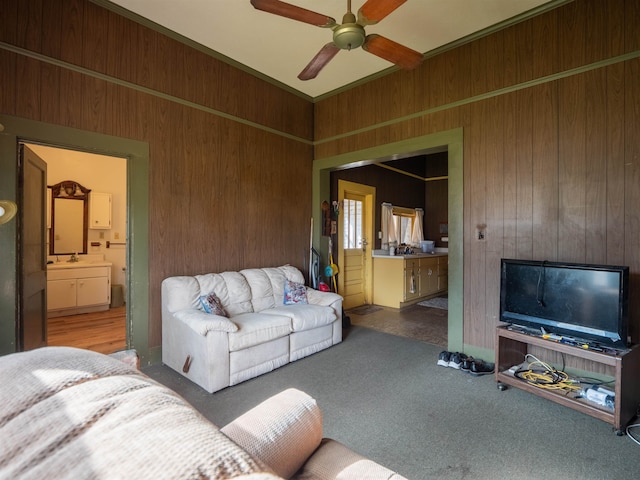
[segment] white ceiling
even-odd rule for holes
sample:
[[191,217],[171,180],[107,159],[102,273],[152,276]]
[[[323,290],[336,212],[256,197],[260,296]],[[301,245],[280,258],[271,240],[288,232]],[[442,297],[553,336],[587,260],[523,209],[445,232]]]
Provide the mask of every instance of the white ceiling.
[[[290,87],[312,98],[317,97],[394,66],[360,48],[352,51],[341,51],[313,80],[301,81],[296,77],[323,45],[331,41],[332,33],[329,29],[317,27],[254,9],[248,0],[109,0],[120,6]],[[556,0],[409,0],[377,24],[366,27],[366,34],[377,33],[422,53],[426,53],[504,21],[563,2]],[[347,0],[288,0],[287,2],[334,18],[340,24],[347,9]],[[366,0],[352,0],[352,10],[355,14]]]

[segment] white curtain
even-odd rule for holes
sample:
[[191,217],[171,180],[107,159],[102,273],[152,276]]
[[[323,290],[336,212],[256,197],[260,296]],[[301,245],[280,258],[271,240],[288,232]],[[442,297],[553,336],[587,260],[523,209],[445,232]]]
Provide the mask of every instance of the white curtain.
[[413,224],[411,239],[411,243],[415,246],[419,246],[420,242],[424,240],[423,231],[423,221],[424,211],[420,207],[415,210],[415,218]]
[[382,243],[381,248],[385,250],[389,248],[389,242],[397,242],[396,228],[393,215],[393,208],[392,204],[388,203],[382,203],[381,218]]

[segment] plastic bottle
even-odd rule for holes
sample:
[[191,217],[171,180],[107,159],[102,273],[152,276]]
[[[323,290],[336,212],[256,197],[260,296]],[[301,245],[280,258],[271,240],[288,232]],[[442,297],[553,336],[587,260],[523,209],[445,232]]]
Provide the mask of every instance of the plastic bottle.
[[582,388],[581,392],[581,396],[591,402],[609,409],[612,410],[614,409],[615,401],[615,393],[612,391],[600,386],[594,385],[590,385]]

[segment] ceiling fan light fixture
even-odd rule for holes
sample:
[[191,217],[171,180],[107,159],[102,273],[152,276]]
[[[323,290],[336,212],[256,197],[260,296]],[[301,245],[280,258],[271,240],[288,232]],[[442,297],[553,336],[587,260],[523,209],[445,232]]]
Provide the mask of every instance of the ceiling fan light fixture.
[[333,42],[339,49],[349,50],[357,48],[363,45],[366,37],[365,31],[363,27],[356,23],[344,23],[334,29],[333,38]]

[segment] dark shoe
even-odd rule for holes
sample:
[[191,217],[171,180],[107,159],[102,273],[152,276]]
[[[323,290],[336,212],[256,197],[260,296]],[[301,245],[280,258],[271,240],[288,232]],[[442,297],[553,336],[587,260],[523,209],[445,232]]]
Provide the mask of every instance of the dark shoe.
[[491,374],[494,372],[495,364],[482,361],[483,360],[475,360],[471,365],[470,373],[477,376]]
[[437,360],[437,365],[448,367],[451,354],[450,352],[446,351],[442,351],[439,355],[438,362]]
[[454,352],[456,353],[451,354],[449,361],[448,366],[456,369],[460,369],[462,364],[464,360],[468,358],[464,353]]
[[471,371],[471,367],[475,360],[473,357],[467,357],[462,363],[460,368],[462,371],[469,372]]

